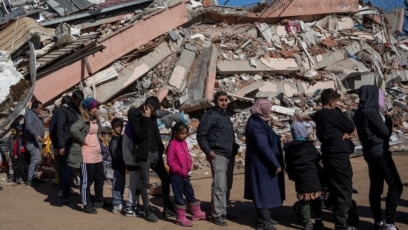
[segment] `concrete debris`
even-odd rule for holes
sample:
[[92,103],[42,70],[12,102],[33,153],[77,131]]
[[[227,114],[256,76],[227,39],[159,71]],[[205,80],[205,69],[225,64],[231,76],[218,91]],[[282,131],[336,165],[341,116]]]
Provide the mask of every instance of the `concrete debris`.
[[[229,112],[234,125],[237,140],[242,146],[236,160],[238,166],[243,166],[242,154],[245,147],[244,132],[246,121],[250,115],[249,108],[256,97],[269,97],[274,101],[271,126],[286,140],[290,140],[289,123],[295,120],[304,121],[312,135],[314,127],[308,116],[321,108],[319,97],[324,88],[334,88],[343,96],[339,107],[351,117],[358,103],[358,96],[352,93],[362,85],[375,85],[386,91],[386,102],[388,109],[393,108],[394,131],[392,141],[394,150],[406,149],[408,109],[406,105],[408,89],[408,39],[396,36],[394,32],[401,32],[404,10],[397,9],[384,15],[380,10],[367,6],[359,6],[358,0],[324,1],[313,0],[316,4],[299,0],[283,1],[279,4],[262,3],[252,8],[231,8],[212,5],[211,1],[186,0],[122,1],[116,6],[114,0],[89,7],[85,4],[81,10],[62,16],[58,9],[43,9],[43,21],[39,22],[25,17],[1,21],[0,30],[1,41],[0,46],[1,53],[0,77],[14,83],[2,87],[0,114],[10,114],[13,110],[12,104],[20,100],[15,93],[15,89],[22,91],[29,89],[28,74],[39,73],[34,90],[34,97],[50,106],[64,94],[78,87],[105,104],[100,109],[104,128],[110,130],[109,122],[114,116],[126,119],[128,108],[140,106],[146,97],[152,95],[158,96],[163,107],[159,112],[159,126],[165,142],[175,121],[184,121],[189,124],[191,134],[188,139],[190,151],[194,159],[194,168],[207,167],[207,162],[195,139],[195,133],[201,114],[212,105],[214,91],[225,90],[230,98]],[[29,65],[28,40],[34,43],[37,65]]]

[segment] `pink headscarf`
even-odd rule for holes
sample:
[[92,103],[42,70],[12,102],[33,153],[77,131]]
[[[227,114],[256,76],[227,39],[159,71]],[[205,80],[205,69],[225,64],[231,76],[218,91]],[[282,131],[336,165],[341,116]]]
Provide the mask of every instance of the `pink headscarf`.
[[252,107],[250,109],[251,114],[257,114],[265,121],[269,121],[270,119],[270,111],[271,109],[273,104],[271,103],[273,102],[268,99],[257,99],[254,103]]

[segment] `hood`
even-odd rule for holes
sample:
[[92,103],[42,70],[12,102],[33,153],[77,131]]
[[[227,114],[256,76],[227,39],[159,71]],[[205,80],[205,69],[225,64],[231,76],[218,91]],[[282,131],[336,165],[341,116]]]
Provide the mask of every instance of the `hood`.
[[373,85],[364,85],[366,86],[362,86],[359,91],[359,97],[360,99],[358,108],[361,109],[369,109],[367,108],[379,110],[380,106],[379,105],[379,88]]

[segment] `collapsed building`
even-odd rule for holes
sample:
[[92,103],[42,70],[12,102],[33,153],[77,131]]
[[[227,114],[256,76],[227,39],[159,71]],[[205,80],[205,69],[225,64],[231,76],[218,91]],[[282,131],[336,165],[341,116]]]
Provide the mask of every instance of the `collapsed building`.
[[[70,2],[59,0],[52,1],[42,0],[15,4],[10,1],[1,7],[3,14],[0,23],[0,62],[1,80],[8,83],[2,86],[8,90],[1,97],[0,111],[1,121],[0,127],[5,133],[9,124],[27,105],[34,98],[43,102],[51,111],[62,95],[79,88],[104,104],[100,109],[105,127],[109,128],[109,120],[113,117],[125,117],[129,107],[140,105],[146,96],[155,95],[160,99],[164,109],[159,112],[161,133],[166,134],[174,121],[181,120],[188,122],[193,134],[201,114],[211,106],[213,92],[223,90],[229,94],[231,102],[229,108],[238,140],[244,145],[244,128],[252,101],[259,97],[270,97],[274,102],[272,123],[275,132],[290,140],[289,123],[294,120],[304,121],[312,134],[314,125],[307,116],[320,108],[319,97],[323,88],[335,88],[342,96],[341,109],[351,116],[358,103],[358,96],[353,92],[364,84],[376,85],[385,91],[387,107],[393,110],[394,131],[391,138],[393,150],[406,150],[405,139],[408,130],[406,102],[408,74],[407,67],[408,39],[397,36],[402,32],[404,9],[396,9],[385,14],[378,9],[360,4],[357,0],[333,0],[323,1],[279,0],[269,1],[246,8],[233,8],[215,5],[213,1],[177,0],[116,0],[96,1],[78,0]],[[196,158],[199,166],[205,161],[192,135],[189,139],[190,150]],[[358,143],[356,134],[353,140]]]

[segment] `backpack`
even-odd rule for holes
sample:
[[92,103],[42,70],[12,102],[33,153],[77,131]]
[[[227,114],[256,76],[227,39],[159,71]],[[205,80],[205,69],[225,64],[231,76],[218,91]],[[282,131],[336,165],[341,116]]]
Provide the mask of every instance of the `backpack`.
[[136,165],[136,157],[134,154],[134,148],[135,146],[134,141],[134,137],[131,125],[130,126],[130,122],[128,122],[125,127],[122,141],[122,149],[123,159],[125,163],[125,165],[134,166]]

